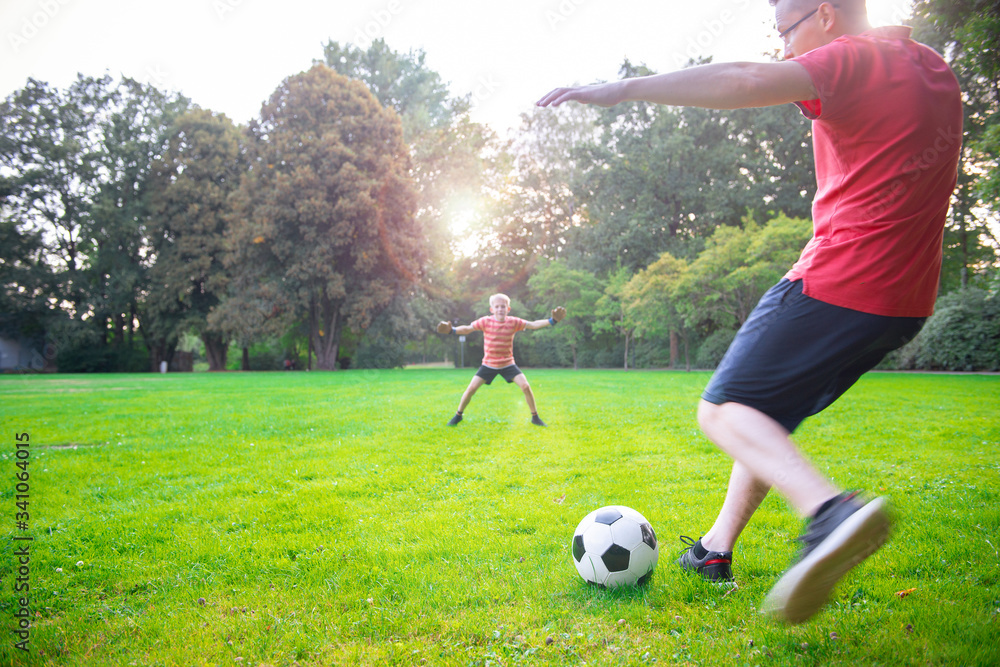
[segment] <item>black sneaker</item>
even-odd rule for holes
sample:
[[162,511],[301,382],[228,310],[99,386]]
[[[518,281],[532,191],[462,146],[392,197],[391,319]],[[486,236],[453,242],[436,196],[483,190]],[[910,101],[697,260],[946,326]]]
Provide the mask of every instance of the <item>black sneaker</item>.
[[548,425],[545,422],[541,420],[537,414],[532,416],[531,420],[531,424],[544,427]]
[[456,426],[461,422],[463,418],[461,414],[456,413],[447,423],[448,426]]
[[888,538],[890,531],[890,519],[886,509],[887,501],[881,497],[865,503],[854,493],[841,494],[823,505],[809,524],[805,534],[798,539],[804,544],[795,562],[783,575],[765,599],[761,611],[778,619],[790,623],[801,623],[816,613],[824,604],[835,585],[848,571],[879,549]]
[[[706,550],[702,545],[700,538],[696,542],[689,537],[681,535],[680,540],[687,545],[676,562],[684,569],[698,572],[704,579],[718,583],[733,582],[733,577],[731,567],[732,551],[724,552],[715,552]],[[695,554],[695,551],[705,551],[705,555],[699,559]]]

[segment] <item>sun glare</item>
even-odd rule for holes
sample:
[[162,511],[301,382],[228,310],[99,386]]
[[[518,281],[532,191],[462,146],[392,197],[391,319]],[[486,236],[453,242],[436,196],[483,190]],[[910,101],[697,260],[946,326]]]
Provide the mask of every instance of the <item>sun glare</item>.
[[867,5],[869,20],[872,26],[876,27],[890,25],[900,25],[907,21],[911,14],[913,4],[912,0],[868,0]]
[[471,257],[475,255],[478,248],[478,241],[473,224],[478,214],[473,205],[458,209],[450,216],[449,228],[452,234],[452,246],[457,255],[465,257]]

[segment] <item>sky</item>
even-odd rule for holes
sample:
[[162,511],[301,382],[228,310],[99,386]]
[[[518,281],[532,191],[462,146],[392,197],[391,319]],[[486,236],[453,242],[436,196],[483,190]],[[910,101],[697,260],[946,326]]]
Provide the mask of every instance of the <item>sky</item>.
[[[654,0],[515,0],[493,1],[443,0],[119,0],[1,0],[0,5],[0,97],[24,87],[29,76],[64,90],[79,74],[128,76],[189,97],[196,105],[225,114],[236,123],[248,123],[283,79],[306,69],[323,56],[323,46],[330,40],[363,48],[380,37],[396,52],[424,51],[427,66],[440,74],[454,96],[471,95],[474,120],[488,124],[501,135],[517,130],[520,117],[544,94],[556,86],[615,79],[624,59],[660,72],[678,69],[691,57],[759,61],[781,44],[773,27],[773,10],[765,0],[702,0],[698,2]],[[867,0],[872,25],[899,24],[909,15],[910,0]]]

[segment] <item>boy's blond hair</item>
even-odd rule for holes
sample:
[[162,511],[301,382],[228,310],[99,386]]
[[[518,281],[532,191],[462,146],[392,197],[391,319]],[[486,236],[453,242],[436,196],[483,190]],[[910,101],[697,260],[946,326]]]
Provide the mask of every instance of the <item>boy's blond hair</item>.
[[503,299],[509,307],[511,302],[509,297],[505,294],[501,293],[497,293],[490,296],[489,301],[489,305],[492,307],[495,299]]

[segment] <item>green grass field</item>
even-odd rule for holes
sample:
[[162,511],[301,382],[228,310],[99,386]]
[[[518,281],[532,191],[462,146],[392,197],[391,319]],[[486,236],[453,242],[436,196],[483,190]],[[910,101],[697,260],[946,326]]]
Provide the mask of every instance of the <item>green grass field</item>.
[[[530,426],[521,392],[500,380],[478,392],[459,428],[446,427],[472,370],[426,370],[83,376],[8,376],[0,378],[0,419],[4,441],[0,463],[0,664],[103,665],[642,665],[988,665],[1000,663],[1000,473],[1000,377],[871,373],[828,411],[806,422],[796,435],[808,453],[839,485],[889,496],[899,519],[891,542],[842,581],[827,609],[804,625],[784,628],[759,616],[758,605],[794,554],[801,524],[779,496],[768,497],[736,549],[737,589],[719,589],[677,570],[678,535],[700,536],[721,504],[730,461],[699,434],[693,411],[708,373],[527,370],[547,429]],[[660,541],[660,564],[647,588],[610,591],[586,586],[573,567],[569,546],[575,524],[590,510],[609,504],[630,505],[651,520]],[[20,614],[31,613],[26,653],[17,648]],[[18,451],[16,437],[25,432],[30,443]]]

